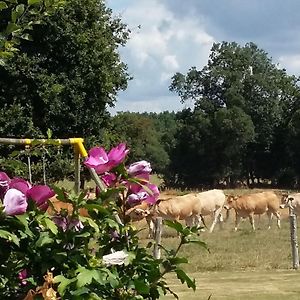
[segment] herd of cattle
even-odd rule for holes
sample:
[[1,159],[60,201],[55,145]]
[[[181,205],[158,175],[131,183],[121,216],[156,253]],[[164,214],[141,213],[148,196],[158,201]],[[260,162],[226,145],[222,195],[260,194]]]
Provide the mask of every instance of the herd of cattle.
[[[259,215],[266,214],[269,220],[268,229],[270,228],[273,215],[277,218],[277,225],[280,229],[280,209],[288,207],[292,208],[296,214],[300,215],[300,193],[286,194],[282,194],[272,191],[266,191],[248,194],[241,196],[225,195],[222,190],[215,189],[197,193],[191,193],[179,196],[162,196],[154,205],[150,206],[144,202],[131,208],[126,211],[126,216],[132,221],[146,220],[149,228],[149,236],[153,238],[154,232],[154,224],[157,217],[168,220],[185,221],[187,226],[198,226],[202,225],[206,226],[204,219],[205,216],[212,216],[212,223],[209,229],[209,233],[213,231],[216,224],[219,222],[221,226],[223,220],[222,211],[226,211],[226,219],[228,219],[230,210],[233,209],[236,217],[234,230],[236,231],[242,219],[248,218],[253,230],[255,230],[254,215]],[[58,211],[63,208],[72,211],[72,204],[59,201],[54,197],[51,201],[54,208]],[[87,194],[86,198],[89,199],[95,198],[95,193]],[[88,212],[83,209],[79,214],[87,216]]]
[[235,224],[234,231],[238,229],[241,219],[249,218],[252,229],[255,230],[254,215],[258,215],[267,214],[269,220],[268,229],[270,229],[272,217],[275,216],[277,220],[277,225],[280,229],[280,208],[292,207],[296,214],[300,214],[300,193],[290,194],[279,194],[273,191],[266,191],[239,196],[227,195],[221,190],[214,189],[208,191],[197,193],[191,193],[181,196],[166,196],[166,198],[161,199],[154,205],[150,207],[145,203],[135,206],[127,211],[127,215],[134,221],[138,221],[145,218],[149,227],[149,235],[153,237],[154,223],[155,218],[159,217],[170,220],[184,220],[187,226],[195,226],[200,225],[204,221],[203,217],[210,215],[213,220],[208,232],[212,232],[217,222],[223,222],[222,210],[227,211],[227,215],[226,220],[229,216],[229,210],[232,209],[235,211]]

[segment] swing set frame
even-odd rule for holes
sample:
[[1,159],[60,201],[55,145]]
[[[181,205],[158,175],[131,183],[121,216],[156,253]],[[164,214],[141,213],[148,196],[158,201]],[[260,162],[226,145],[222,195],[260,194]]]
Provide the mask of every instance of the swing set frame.
[[[89,156],[83,144],[85,139],[81,138],[57,139],[35,139],[25,138],[21,139],[13,138],[0,138],[0,144],[9,145],[23,145],[27,146],[38,145],[45,145],[43,146],[51,145],[55,145],[59,146],[64,145],[68,145],[73,146],[74,152],[75,173],[74,186],[74,190],[76,193],[80,193],[80,165],[81,161],[80,158],[86,159]],[[97,174],[94,169],[88,168],[92,178],[100,189],[101,190],[107,190],[104,184]]]

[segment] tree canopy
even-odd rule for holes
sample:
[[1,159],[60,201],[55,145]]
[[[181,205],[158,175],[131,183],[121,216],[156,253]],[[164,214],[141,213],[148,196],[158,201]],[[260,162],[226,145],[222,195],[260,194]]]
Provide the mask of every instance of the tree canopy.
[[[279,131],[286,125],[291,113],[297,110],[299,106],[299,93],[298,78],[288,75],[285,70],[275,65],[265,52],[252,43],[241,46],[235,43],[224,42],[213,45],[208,63],[201,71],[192,66],[186,75],[177,72],[173,77],[170,90],[176,92],[183,102],[189,99],[194,101],[195,107],[189,114],[183,114],[183,126],[180,130],[176,153],[172,160],[175,171],[177,167],[176,156],[184,154],[177,149],[182,149],[189,154],[185,165],[187,178],[183,176],[185,182],[195,183],[203,180],[200,174],[204,173],[210,183],[223,179],[246,178],[271,178],[276,172],[272,163],[272,150],[278,141]],[[188,141],[186,137],[187,130],[193,136],[192,140]],[[196,173],[189,170],[196,170],[195,165],[204,170]],[[277,165],[277,171],[284,166]],[[280,155],[287,155],[283,151]]]
[[[117,91],[126,88],[129,77],[126,70],[126,66],[121,60],[117,49],[125,44],[130,32],[120,19],[112,17],[112,11],[106,7],[104,1],[88,0],[83,3],[79,0],[68,0],[61,9],[57,10],[51,15],[42,17],[42,24],[33,26],[31,33],[33,41],[20,40],[19,50],[9,62],[10,63],[0,67],[0,95],[1,111],[0,126],[5,134],[12,134],[37,136],[45,133],[48,128],[52,129],[54,137],[85,136],[98,135],[108,118],[107,107],[115,104]],[[11,116],[18,110],[19,118],[27,121],[10,131],[11,124],[7,124],[7,116]]]

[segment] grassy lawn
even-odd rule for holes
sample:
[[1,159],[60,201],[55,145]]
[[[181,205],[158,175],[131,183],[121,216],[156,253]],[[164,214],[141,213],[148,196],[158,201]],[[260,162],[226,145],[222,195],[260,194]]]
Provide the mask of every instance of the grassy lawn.
[[[211,294],[211,300],[281,300],[285,299],[292,300],[300,300],[300,272],[292,270],[287,270],[251,271],[236,271],[228,272],[228,271],[195,273],[189,274],[196,279],[197,285],[197,290],[194,292],[179,283],[178,280],[169,276],[169,282],[172,288],[178,295],[180,299],[185,300],[185,299],[192,300],[196,299],[207,300]],[[161,298],[165,300],[174,298],[171,295]]]
[[[300,271],[292,270],[291,250],[288,211],[282,209],[282,228],[278,229],[274,218],[271,230],[267,230],[267,216],[262,216],[258,226],[258,218],[255,219],[258,230],[252,232],[248,219],[241,222],[239,230],[234,233],[234,212],[231,213],[229,221],[225,223],[222,230],[217,226],[215,231],[211,235],[207,232],[200,233],[200,239],[206,242],[209,248],[210,252],[196,245],[185,245],[179,255],[188,257],[189,263],[182,266],[190,277],[196,279],[197,287],[196,293],[189,289],[174,276],[169,275],[167,279],[171,287],[178,295],[180,299],[203,299],[207,300],[211,294],[211,300],[285,300],[300,300]],[[178,244],[178,239],[172,230],[164,227],[162,242],[163,246],[170,249],[175,248]],[[143,244],[148,242],[145,238],[147,230],[143,230],[141,234]],[[164,296],[163,300],[172,299],[172,296]],[[140,222],[139,226],[146,227],[146,223]],[[211,219],[207,218],[206,223],[210,225]],[[298,239],[300,239],[300,228],[298,228]]]

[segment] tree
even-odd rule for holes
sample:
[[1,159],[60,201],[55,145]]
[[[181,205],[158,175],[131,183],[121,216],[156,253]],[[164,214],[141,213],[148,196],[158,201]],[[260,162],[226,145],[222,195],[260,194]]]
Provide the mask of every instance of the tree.
[[[56,10],[53,15],[43,17],[42,24],[38,26],[33,26],[31,34],[34,41],[20,40],[19,51],[8,63],[0,68],[0,96],[1,110],[5,109],[6,114],[18,107],[20,112],[20,118],[27,118],[29,122],[22,124],[22,128],[14,128],[17,135],[22,130],[22,136],[29,134],[42,135],[49,127],[53,132],[53,137],[87,136],[98,135],[109,117],[106,106],[113,106],[116,99],[116,95],[119,90],[126,88],[128,77],[125,64],[121,62],[117,49],[126,43],[129,32],[124,24],[118,19],[112,17],[110,9],[106,8],[104,1],[88,0],[83,3],[79,0],[69,0],[62,9]],[[6,120],[1,118],[0,125],[5,124]]]
[[18,52],[18,45],[20,44],[20,40],[31,40],[30,33],[34,25],[40,24],[43,17],[44,16],[52,14],[55,10],[63,5],[64,0],[30,0],[26,1],[20,0],[5,0],[0,2],[0,21],[1,19],[0,28],[0,65],[4,65],[9,58],[13,57],[14,53]]
[[155,173],[160,173],[164,172],[169,162],[169,157],[161,141],[161,135],[156,129],[154,120],[146,114],[124,112],[126,113],[120,113],[112,118],[110,127],[108,130],[111,137],[111,145],[125,140],[131,149],[129,157],[130,161],[135,161],[144,160],[146,156],[148,160],[151,161],[151,165]]
[[[235,43],[224,42],[213,45],[208,64],[200,71],[193,66],[186,75],[178,73],[173,76],[170,90],[176,92],[183,102],[189,99],[193,100],[195,105],[195,112],[201,111],[208,120],[215,120],[215,114],[221,110],[239,109],[238,119],[243,112],[244,118],[249,117],[254,126],[254,140],[251,136],[252,129],[246,134],[250,134],[247,142],[246,157],[243,164],[243,169],[249,177],[270,178],[275,174],[271,161],[272,157],[271,152],[278,130],[282,125],[287,112],[299,107],[299,90],[296,77],[287,75],[286,71],[278,68],[267,55],[265,51],[261,50],[254,43],[249,43],[242,47]],[[222,135],[218,137],[218,141],[225,139]]]

